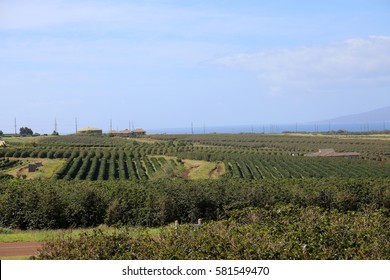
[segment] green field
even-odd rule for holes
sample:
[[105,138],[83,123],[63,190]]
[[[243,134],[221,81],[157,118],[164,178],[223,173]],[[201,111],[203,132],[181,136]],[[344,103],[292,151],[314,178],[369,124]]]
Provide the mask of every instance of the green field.
[[[153,135],[138,139],[101,136],[88,136],[28,137],[7,139],[7,147],[0,148],[0,182],[0,227],[12,234],[0,234],[0,241],[35,240],[55,239],[51,243],[57,254],[41,253],[40,258],[95,258],[82,252],[69,251],[71,247],[96,243],[94,254],[103,258],[192,258],[242,259],[259,258],[286,259],[390,259],[389,229],[390,191],[390,139],[388,135],[268,134],[206,134],[202,135]],[[361,155],[357,158],[308,157],[304,154],[330,148],[338,152],[355,152]],[[70,229],[79,236],[79,229],[95,228],[101,225],[122,230],[86,231],[85,237],[61,243],[62,230]],[[115,252],[122,238],[129,238],[133,243],[125,245],[117,255],[99,254],[98,251]],[[35,172],[26,172],[27,165],[38,161],[44,164]],[[171,229],[176,220],[182,225],[178,240],[172,240],[178,229]],[[202,231],[193,231],[197,219],[203,219]],[[250,242],[261,243],[266,247],[248,248]],[[143,228],[163,229],[152,235]],[[129,227],[136,227],[140,234],[130,235]],[[198,255],[190,254],[197,248],[203,248],[203,253]],[[150,249],[155,255],[144,255],[144,251]],[[170,248],[165,255],[160,246]],[[248,239],[239,240],[238,236],[248,236]],[[106,244],[103,237],[113,242]],[[202,247],[201,240],[209,245]]]

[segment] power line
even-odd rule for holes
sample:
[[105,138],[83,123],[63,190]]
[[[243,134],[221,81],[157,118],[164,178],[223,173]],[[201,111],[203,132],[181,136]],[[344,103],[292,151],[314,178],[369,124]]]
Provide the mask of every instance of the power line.
[[16,118],[15,116],[14,121],[15,135],[17,135],[17,125]]

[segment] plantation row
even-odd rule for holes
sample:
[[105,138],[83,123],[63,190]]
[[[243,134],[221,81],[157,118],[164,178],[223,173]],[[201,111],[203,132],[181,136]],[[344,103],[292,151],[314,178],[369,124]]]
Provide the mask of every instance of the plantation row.
[[221,152],[212,154],[206,153],[180,153],[176,155],[181,159],[189,159],[211,161],[217,162],[218,161],[224,162],[226,172],[225,176],[230,177],[246,179],[261,179],[292,178],[315,177],[319,178],[336,176],[337,177],[390,177],[390,164],[387,162],[382,162],[363,160],[336,158],[319,158],[296,156],[283,156],[259,155]]
[[105,223],[109,225],[120,224],[124,225],[158,227],[178,220],[182,223],[194,223],[200,218],[207,220],[225,219],[229,211],[252,207],[263,208],[268,206],[292,204],[301,207],[316,206],[329,210],[336,209],[341,212],[354,211],[363,212],[367,209],[386,209],[388,216],[390,207],[390,179],[351,179],[331,178],[329,179],[287,179],[254,181],[234,180],[204,180],[196,181],[174,180],[165,180],[134,182],[126,180],[95,181],[35,180],[0,180],[0,227],[5,227],[25,229],[82,227],[90,227]]
[[316,151],[321,148],[333,148],[337,151],[353,151],[361,153],[363,157],[371,159],[385,159],[390,157],[390,140],[360,138],[356,137],[349,138],[345,137],[324,136],[324,135],[317,136],[266,134],[206,134],[204,135],[156,135],[148,136],[153,139],[177,142],[184,142],[188,144],[196,143],[209,146],[235,148],[243,148],[265,152],[272,151],[282,153],[306,153]]
[[[350,138],[345,137],[323,136],[280,135],[246,134],[209,134],[205,135],[152,135],[145,139],[127,139],[103,136],[77,136],[73,135],[65,136],[43,138],[35,143],[30,143],[30,148],[26,143],[21,150],[20,143],[10,145],[14,148],[4,149],[0,149],[0,157],[39,157],[38,154],[43,157],[69,157],[69,151],[75,148],[80,149],[89,148],[98,149],[120,147],[126,150],[143,155],[173,155],[179,153],[206,153],[211,154],[224,152],[225,153],[231,153],[265,155],[289,155],[293,153],[302,155],[309,152],[317,151],[322,148],[333,148],[337,151],[352,151],[361,153],[363,159],[384,160],[390,157],[390,141],[382,139]],[[61,156],[61,152],[66,155]]]
[[256,179],[298,178],[313,177],[317,178],[332,177],[350,177],[354,178],[365,177],[390,177],[390,165],[378,163],[344,159],[330,159],[322,158],[318,159],[308,158],[276,157],[272,158],[261,158],[254,160],[225,161],[227,173],[225,176],[236,178],[249,179]]
[[348,151],[361,153],[363,159],[384,161],[390,158],[390,138],[384,138],[372,139],[354,136],[350,137],[346,136],[306,135],[250,134],[207,134],[203,135],[151,135],[144,139],[128,139],[104,136],[82,136],[72,135],[40,138],[35,142],[9,141],[10,147],[0,149],[0,157],[28,157],[69,158],[73,149],[107,149],[118,148],[142,155],[169,155],[174,156],[181,153],[205,153],[209,154],[230,153],[248,155],[284,155],[297,154],[302,155],[309,152],[314,152],[322,148],[333,148],[339,152]]
[[[264,149],[260,150],[256,149],[240,148],[215,147],[207,146],[195,146],[191,145],[183,146],[170,146],[158,144],[148,144],[144,143],[140,145],[127,145],[121,146],[121,150],[131,153],[137,156],[154,155],[164,155],[175,156],[179,154],[206,154],[212,157],[216,157],[220,158],[223,154],[227,156],[231,155],[246,156],[250,155],[257,156],[291,155],[290,153],[273,149]],[[74,153],[78,153],[85,157],[89,151],[93,151],[98,152],[107,150],[109,151],[118,150],[118,148],[111,147],[107,148],[99,147],[86,147],[64,146],[38,146],[40,147],[20,148],[14,148],[0,149],[0,158],[4,157],[23,158],[48,158],[52,159],[61,158],[72,158]]]
[[0,170],[5,170],[3,169],[11,168],[18,164],[19,161],[17,160],[11,160],[7,158],[0,158]]
[[[197,151],[191,152],[177,152],[176,148],[168,148],[167,154],[182,159],[202,160],[212,162],[224,162],[227,177],[247,179],[262,179],[316,177],[390,177],[390,164],[386,162],[381,162],[365,160],[356,160],[337,158],[317,158],[287,155],[283,156],[279,155],[257,154],[251,151],[242,151],[217,148],[212,152],[213,148],[197,147]],[[155,173],[161,170],[163,166],[167,164],[163,158],[148,157],[147,151],[153,156],[153,151],[126,148],[122,150],[115,148],[79,148],[71,147],[66,149],[62,148],[38,149],[32,150],[1,151],[3,155],[18,158],[36,157],[41,158],[67,158],[66,162],[53,178],[60,179],[100,180],[119,179],[128,179],[145,180],[153,177]],[[13,166],[18,161],[1,158],[0,169]],[[171,165],[176,166],[178,162],[172,161]]]
[[59,171],[55,174],[54,179],[75,180],[111,180],[115,179],[132,180],[147,180],[151,178],[158,172],[166,172],[166,167],[178,164],[172,160],[166,160],[165,158],[145,157],[136,157],[132,154],[128,154],[124,152],[113,152],[111,153],[105,153],[102,155],[97,155],[93,153],[88,154],[86,157],[78,156],[70,157]]
[[[38,148],[8,149],[0,149],[0,158],[4,157],[23,158],[48,158],[52,159],[61,158],[69,158],[80,155],[83,157],[87,156],[89,152],[102,153],[105,151],[114,151],[119,149],[117,148],[101,148],[81,147],[83,148],[75,147],[36,147]],[[134,154],[135,156],[156,155],[174,154],[177,151],[173,148],[161,149],[157,147],[133,146],[135,147],[125,147],[121,150]]]

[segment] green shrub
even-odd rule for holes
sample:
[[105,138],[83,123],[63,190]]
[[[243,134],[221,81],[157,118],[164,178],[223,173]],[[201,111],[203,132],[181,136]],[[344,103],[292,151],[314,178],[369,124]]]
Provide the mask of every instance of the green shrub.
[[168,226],[161,230],[158,236],[154,236],[143,231],[124,229],[109,233],[99,230],[90,234],[84,233],[77,239],[64,238],[60,240],[48,242],[39,255],[38,259],[181,259],[200,259],[204,260],[225,259],[239,260],[276,259],[333,259],[337,260],[346,259],[390,259],[390,222],[387,210],[367,210],[360,212],[350,212],[344,213],[334,210],[330,211],[315,207],[300,207],[289,205],[277,205],[273,207],[259,208],[250,208],[229,213],[229,219],[205,223],[199,226],[189,224],[181,225],[177,228],[172,225]]
[[12,229],[0,227],[0,234],[12,234],[13,233]]

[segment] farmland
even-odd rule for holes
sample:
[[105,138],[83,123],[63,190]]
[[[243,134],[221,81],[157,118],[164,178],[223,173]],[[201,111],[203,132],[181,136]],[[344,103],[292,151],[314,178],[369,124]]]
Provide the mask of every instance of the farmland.
[[[194,258],[241,259],[261,258],[290,259],[365,259],[369,258],[388,259],[390,255],[389,233],[390,185],[390,138],[353,135],[255,134],[207,135],[153,135],[140,139],[99,136],[78,136],[72,135],[53,137],[7,139],[7,146],[0,149],[0,197],[0,227],[23,230],[40,230],[96,227],[102,224],[125,230],[119,232],[86,233],[84,237],[48,243],[48,249],[41,252],[40,258],[95,258],[80,251],[70,253],[69,247],[96,242],[94,255],[103,258]],[[126,227],[137,227],[140,231],[120,255],[98,254],[104,252],[116,251],[114,241],[106,243],[102,240],[122,240],[126,235]],[[358,152],[361,156],[357,159],[343,158],[307,157],[303,154],[330,147],[339,152]],[[37,168],[42,176],[17,176],[17,172],[33,162],[41,162],[44,166]],[[161,229],[159,238],[141,232],[144,227]],[[202,230],[193,232],[191,224],[203,218]],[[203,254],[193,255],[184,252],[194,247],[203,249]],[[142,247],[154,249],[155,255],[143,255]],[[179,233],[171,226],[176,220],[183,224]],[[247,248],[251,242],[263,243],[264,248]],[[169,242],[173,247],[166,245],[167,251],[159,251],[160,242]],[[243,233],[249,240],[237,240]],[[179,245],[184,251],[171,251]],[[181,238],[190,242],[181,244]]]

